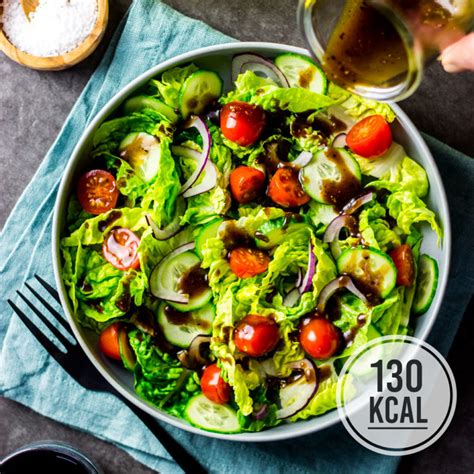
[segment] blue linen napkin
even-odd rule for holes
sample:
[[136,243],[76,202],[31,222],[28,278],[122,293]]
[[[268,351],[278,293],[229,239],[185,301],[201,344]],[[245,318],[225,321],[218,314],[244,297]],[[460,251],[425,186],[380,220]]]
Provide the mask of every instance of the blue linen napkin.
[[[167,474],[179,470],[166,452],[129,409],[111,395],[89,392],[74,382],[49,356],[29,333],[7,304],[7,298],[14,299],[21,306],[14,293],[36,273],[53,283],[51,259],[51,220],[57,189],[66,162],[86,125],[109,99],[132,79],[159,62],[197,47],[233,41],[200,22],[185,17],[156,0],[136,0],[118,29],[100,65],[77,102],[56,141],[10,216],[2,233],[0,249],[1,274],[0,301],[0,394],[23,404],[46,416],[114,443],[151,468]],[[176,438],[212,472],[245,473],[311,472],[339,473],[350,472],[390,473],[396,470],[399,459],[375,454],[358,445],[341,426],[335,426],[320,433],[288,441],[251,444],[214,440],[166,426],[167,430]],[[453,261],[445,300],[429,341],[445,354],[451,345],[474,286],[473,274],[474,258],[469,232],[474,227],[474,161],[430,137],[425,136],[439,166],[448,195],[453,229]]]

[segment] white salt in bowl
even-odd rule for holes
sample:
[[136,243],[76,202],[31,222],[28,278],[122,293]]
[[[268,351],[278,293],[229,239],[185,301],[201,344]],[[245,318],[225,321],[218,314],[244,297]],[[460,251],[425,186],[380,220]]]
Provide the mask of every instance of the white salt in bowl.
[[108,0],[97,0],[97,6],[98,10],[97,19],[91,32],[82,43],[72,50],[61,55],[44,57],[36,56],[27,53],[21,50],[12,44],[7,37],[3,29],[3,10],[4,8],[0,2],[0,50],[12,60],[24,66],[32,69],[50,71],[64,70],[71,67],[87,58],[98,46],[105,32],[107,26],[109,14],[109,9]]

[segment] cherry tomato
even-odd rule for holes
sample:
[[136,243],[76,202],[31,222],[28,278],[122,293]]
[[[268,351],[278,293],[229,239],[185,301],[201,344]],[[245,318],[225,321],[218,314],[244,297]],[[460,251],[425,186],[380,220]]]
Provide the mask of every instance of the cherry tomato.
[[102,247],[104,258],[115,267],[121,270],[126,270],[132,268],[136,269],[139,265],[139,258],[137,250],[140,240],[132,231],[126,228],[113,228],[105,239]]
[[235,101],[224,105],[221,110],[220,115],[220,124],[222,132],[225,137],[241,146],[247,147],[256,142],[260,136],[266,124],[266,116],[265,112],[261,107],[243,102]]
[[252,357],[259,357],[264,355],[273,350],[276,346],[280,338],[278,325],[273,319],[254,314],[249,314],[242,319],[234,331],[234,341],[239,351],[244,353]]
[[393,250],[389,254],[393,261],[397,269],[397,279],[396,284],[400,286],[411,287],[414,282],[414,262],[413,255],[411,247],[407,244],[403,244]]
[[117,188],[115,178],[109,172],[102,170],[92,170],[82,175],[79,181],[77,191],[78,199],[81,205],[86,212],[96,215],[106,212],[115,207],[118,198],[119,192]]
[[244,166],[240,166],[233,170],[230,176],[230,187],[232,195],[237,202],[244,204],[254,201],[262,190],[265,183],[265,174],[261,171],[255,168]]
[[347,135],[346,140],[347,146],[355,153],[366,158],[375,158],[385,153],[392,144],[392,136],[390,128],[385,119],[380,115],[373,115],[365,118],[355,124],[350,130]]
[[117,360],[121,360],[118,336],[120,327],[119,323],[113,323],[101,332],[99,339],[99,347],[102,352],[108,357]]
[[285,167],[277,170],[270,182],[268,189],[268,196],[276,203],[283,207],[295,207],[303,205],[310,201],[310,196],[305,193],[299,181],[297,170],[289,167]]
[[317,359],[326,359],[332,356],[338,349],[340,341],[340,332],[331,322],[323,318],[313,318],[303,324],[301,328],[299,338],[301,344],[305,352]]
[[213,364],[206,367],[203,372],[201,379],[201,388],[204,395],[210,400],[219,404],[225,404],[230,400],[231,394],[231,388],[229,384],[225,382],[221,375],[221,371],[217,364]]
[[249,278],[264,272],[268,269],[270,258],[267,253],[261,250],[251,248],[239,247],[230,251],[230,257],[229,261],[231,269],[234,273],[234,274],[240,278]]

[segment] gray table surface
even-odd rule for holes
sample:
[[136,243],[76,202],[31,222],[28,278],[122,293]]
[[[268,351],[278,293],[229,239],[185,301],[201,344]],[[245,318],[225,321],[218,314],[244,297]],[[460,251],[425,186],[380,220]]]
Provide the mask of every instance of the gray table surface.
[[[68,71],[49,73],[25,69],[0,55],[0,174],[3,191],[0,196],[0,226],[5,220],[57,135],[71,108],[100,59],[115,27],[131,2],[127,0],[111,0],[111,17],[106,37],[100,47],[89,59]],[[400,104],[419,128],[469,155],[474,156],[474,74],[447,75],[436,62],[428,68],[423,84],[415,95]],[[471,358],[464,348],[469,346],[474,329],[473,318],[465,318],[448,359],[457,379],[459,395],[458,407],[453,422],[445,435],[433,446],[421,453],[407,457],[402,462],[399,472],[444,472],[455,473],[474,472],[474,389]],[[258,40],[284,43],[302,46],[302,40],[297,30],[294,14],[297,0],[165,0],[169,5],[192,17],[200,19],[229,35],[242,40]],[[43,417],[12,401],[0,399],[0,457],[23,444],[39,439],[58,439],[74,444],[98,461],[106,473],[147,473],[151,471],[114,446]],[[245,472],[244,459],[240,467]]]

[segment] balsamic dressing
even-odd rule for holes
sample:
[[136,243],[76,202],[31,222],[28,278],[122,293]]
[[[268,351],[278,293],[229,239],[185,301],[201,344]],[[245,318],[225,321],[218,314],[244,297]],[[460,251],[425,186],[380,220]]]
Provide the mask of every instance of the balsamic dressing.
[[204,320],[198,320],[194,317],[192,312],[182,312],[177,310],[170,305],[166,305],[164,309],[165,316],[170,324],[179,326],[184,325],[191,325],[198,326],[205,331],[209,330],[211,326],[209,322]]
[[340,210],[347,202],[361,191],[361,185],[358,180],[347,166],[343,158],[340,154],[338,150],[330,148],[325,153],[328,160],[332,161],[337,167],[341,176],[340,181],[334,181],[326,179],[322,180],[322,196],[325,201],[330,203]]
[[180,292],[185,294],[189,294],[190,298],[196,297],[203,293],[204,291],[208,289],[208,285],[207,272],[200,267],[200,262],[182,274],[181,278],[180,278],[178,287]]
[[[372,0],[347,0],[327,43],[323,66],[329,78],[341,86],[352,86],[356,84],[383,87],[393,86],[403,81],[409,70],[409,58],[404,40],[392,22]],[[457,6],[450,2],[442,2],[438,0],[384,0],[383,7],[396,13],[408,26],[414,39],[419,43],[426,57],[431,56],[451,43],[465,31],[462,23],[465,14],[453,14]]]
[[100,232],[104,232],[111,224],[117,220],[122,216],[122,212],[118,210],[112,210],[105,219],[98,222],[98,229]]
[[227,221],[225,223],[224,230],[220,234],[222,240],[225,248],[229,252],[235,248],[242,247],[251,248],[255,247],[255,243],[253,238],[244,230],[240,228],[236,225],[235,221]]

